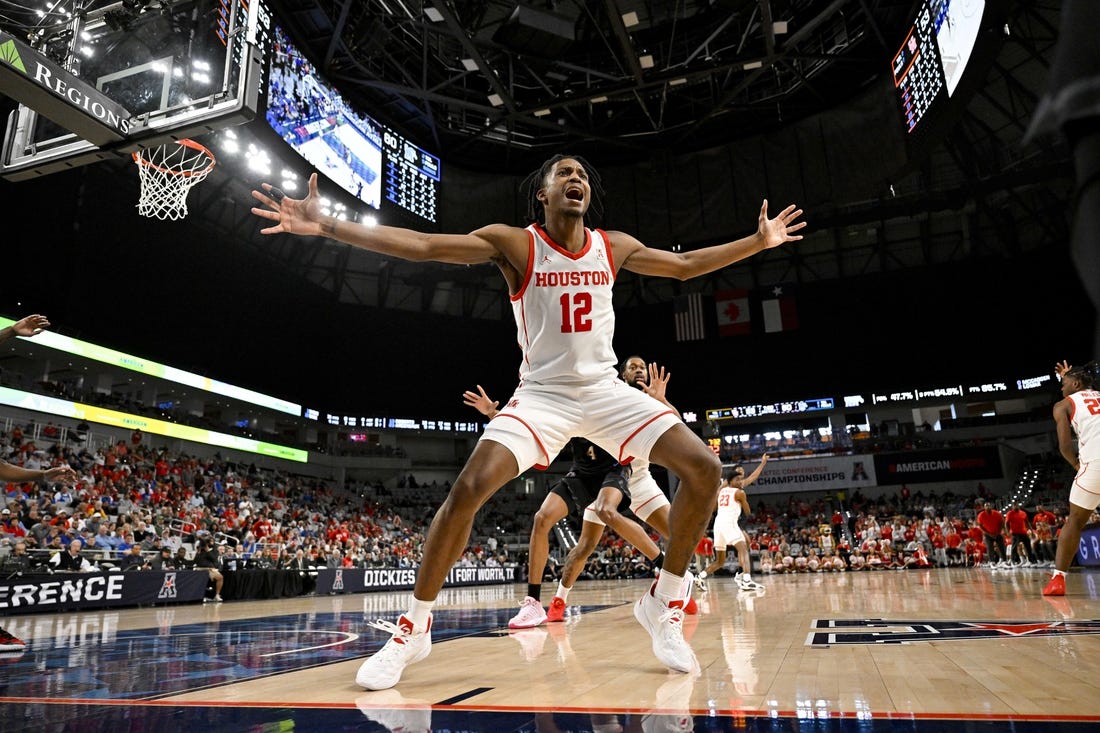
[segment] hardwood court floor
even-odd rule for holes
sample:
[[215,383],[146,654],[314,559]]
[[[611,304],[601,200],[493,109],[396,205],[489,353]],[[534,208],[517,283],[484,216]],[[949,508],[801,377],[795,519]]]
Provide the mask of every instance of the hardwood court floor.
[[912,731],[1098,730],[1100,712],[1100,575],[1071,574],[1068,597],[1052,601],[1039,595],[1049,571],[952,569],[758,577],[766,591],[738,592],[731,578],[712,579],[709,593],[697,595],[700,612],[684,624],[701,666],[699,675],[670,674],[653,658],[648,637],[632,617],[632,604],[647,582],[581,582],[571,594],[568,621],[513,633],[505,627],[525,589],[519,585],[444,591],[435,610],[432,655],[411,667],[394,690],[367,693],[354,684],[359,663],[386,640],[367,623],[378,617],[392,620],[406,607],[408,595],[384,593],[1,618],[0,624],[29,643],[22,657],[0,661],[0,731],[33,730],[526,730],[592,730],[611,717],[626,730]]

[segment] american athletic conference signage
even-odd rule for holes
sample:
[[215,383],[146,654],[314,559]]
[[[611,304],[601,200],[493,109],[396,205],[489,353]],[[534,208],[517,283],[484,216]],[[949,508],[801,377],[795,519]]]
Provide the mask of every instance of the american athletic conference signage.
[[837,645],[874,645],[985,639],[1026,638],[1075,635],[1100,635],[1100,620],[1067,620],[1063,621],[1043,620],[960,620],[954,621],[932,620],[846,619],[815,619],[811,627],[818,630],[808,634],[806,645],[819,648]]
[[67,71],[9,34],[0,32],[0,86],[5,93],[95,145],[101,146],[126,140],[134,117],[130,111],[78,77]]
[[895,485],[911,483],[975,480],[1001,478],[1003,474],[999,448],[995,446],[977,446],[977,447],[880,454],[874,456],[874,465],[879,485]]
[[0,612],[6,610],[31,612],[81,608],[92,608],[197,601],[203,597],[209,577],[206,571],[178,571],[160,572],[149,570],[142,571],[99,573],[59,573],[52,575],[27,575],[0,582]]
[[[876,481],[874,461],[871,456],[853,455],[801,458],[770,461],[761,475],[750,489],[749,494],[781,493],[801,491],[816,491],[849,489],[876,486]],[[745,470],[752,470],[751,463]]]

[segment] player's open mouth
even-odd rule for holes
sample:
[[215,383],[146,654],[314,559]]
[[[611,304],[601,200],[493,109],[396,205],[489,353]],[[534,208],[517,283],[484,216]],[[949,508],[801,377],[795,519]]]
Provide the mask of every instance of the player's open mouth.
[[580,189],[570,189],[565,192],[566,198],[570,200],[579,201],[584,201],[584,192]]

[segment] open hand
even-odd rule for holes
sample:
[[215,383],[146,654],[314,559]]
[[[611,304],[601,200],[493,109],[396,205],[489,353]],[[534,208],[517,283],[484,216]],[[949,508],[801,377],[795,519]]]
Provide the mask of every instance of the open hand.
[[648,365],[648,371],[649,375],[648,382],[644,389],[645,393],[658,400],[664,402],[668,382],[672,375],[662,366],[659,367],[655,362]]
[[37,335],[50,326],[50,323],[44,315],[34,314],[25,317],[14,323],[11,327],[17,336],[28,337]]
[[758,234],[762,237],[765,249],[773,248],[787,242],[801,240],[803,235],[793,234],[806,226],[806,221],[796,221],[804,211],[796,208],[793,204],[788,206],[774,218],[768,219],[768,201],[764,199],[758,219]]
[[317,173],[312,173],[309,179],[307,196],[303,199],[294,199],[287,196],[282,190],[267,183],[262,184],[263,191],[252,190],[252,197],[268,208],[255,207],[251,208],[252,214],[277,223],[261,230],[261,234],[289,233],[307,235],[321,235],[320,223],[321,213],[317,184]]
[[465,405],[475,408],[482,414],[491,418],[496,414],[499,401],[493,401],[485,392],[481,385],[477,385],[477,393],[469,390],[465,391],[463,395]]

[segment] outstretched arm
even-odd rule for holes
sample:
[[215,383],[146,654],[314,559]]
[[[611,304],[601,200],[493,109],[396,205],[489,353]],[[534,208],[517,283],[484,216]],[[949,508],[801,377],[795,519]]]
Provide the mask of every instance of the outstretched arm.
[[760,464],[752,473],[742,480],[740,488],[744,489],[756,481],[762,472],[768,460],[768,453],[763,453]]
[[795,233],[806,226],[806,221],[797,221],[803,212],[792,205],[788,206],[774,218],[768,219],[768,202],[764,200],[758,218],[758,229],[753,235],[727,243],[683,253],[678,253],[648,248],[636,239],[621,232],[609,232],[615,250],[614,255],[624,269],[644,275],[674,278],[684,280],[714,271],[751,256],[761,251],[779,246],[787,242],[801,240],[803,236]]
[[457,264],[475,264],[489,262],[503,254],[509,258],[526,253],[526,235],[522,230],[502,225],[492,225],[464,235],[422,233],[413,230],[386,226],[370,226],[338,219],[322,212],[317,186],[317,173],[310,175],[307,196],[303,199],[292,199],[276,187],[266,183],[262,184],[263,191],[252,190],[252,196],[263,206],[251,208],[252,214],[274,223],[260,231],[264,234],[288,233],[309,236],[324,236],[367,250],[412,261],[436,261]]
[[28,337],[35,336],[51,325],[45,316],[34,314],[25,317],[17,321],[10,326],[0,330],[0,343],[1,343],[17,336]]
[[0,461],[0,481],[11,482],[44,481],[51,482],[62,482],[68,484],[76,483],[76,473],[68,466],[57,467],[46,470],[34,470],[26,469],[4,462]]
[[469,390],[465,391],[463,396],[465,405],[472,407],[476,409],[491,420],[498,414],[498,409],[499,401],[493,401],[484,390],[481,385],[477,385],[477,394]]

